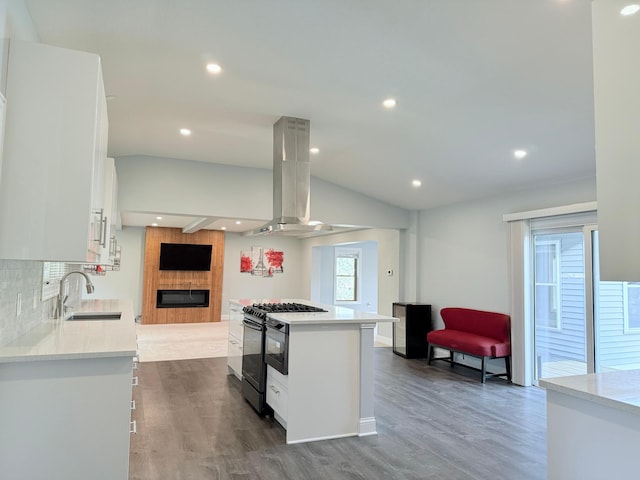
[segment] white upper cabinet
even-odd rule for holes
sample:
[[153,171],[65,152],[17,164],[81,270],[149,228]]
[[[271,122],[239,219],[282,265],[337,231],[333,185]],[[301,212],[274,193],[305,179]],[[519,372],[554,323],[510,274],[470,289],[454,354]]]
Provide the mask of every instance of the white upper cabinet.
[[104,177],[108,130],[108,122],[100,59],[97,55],[40,44],[12,40],[10,44],[7,77],[5,140],[0,190],[0,258],[78,262],[99,262],[104,248],[105,223],[104,218]]
[[637,139],[640,114],[640,72],[637,47],[640,41],[639,18],[622,16],[619,11],[626,3],[619,1],[597,0],[592,3],[594,74],[595,135],[600,271],[600,280],[640,282],[640,189],[638,183],[640,176],[640,146]]
[[117,190],[118,186],[115,166],[115,162],[113,158],[106,158],[104,173],[104,199],[103,216],[101,236],[101,245],[103,249],[101,256],[101,263],[113,265],[115,259],[117,243],[115,235],[116,229],[120,227],[119,213],[117,207]]

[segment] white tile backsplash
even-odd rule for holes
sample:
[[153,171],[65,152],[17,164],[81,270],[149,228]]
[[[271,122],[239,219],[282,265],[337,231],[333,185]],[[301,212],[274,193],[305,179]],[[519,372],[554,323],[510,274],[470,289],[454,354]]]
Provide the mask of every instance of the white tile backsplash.
[[[52,317],[55,299],[51,299],[44,302],[41,301],[42,277],[43,262],[37,261],[0,260],[0,346],[6,345],[35,327]],[[77,274],[69,278],[70,294],[70,299],[67,303],[73,305],[78,304],[80,297],[80,289],[84,280]],[[17,315],[16,305],[18,294],[21,294],[21,314]]]

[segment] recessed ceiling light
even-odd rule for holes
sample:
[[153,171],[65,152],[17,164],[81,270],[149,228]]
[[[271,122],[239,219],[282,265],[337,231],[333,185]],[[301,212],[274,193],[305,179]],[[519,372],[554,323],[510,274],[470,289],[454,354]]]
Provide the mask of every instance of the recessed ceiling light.
[[319,148],[315,147],[313,147],[309,149],[310,153],[313,154],[318,154],[319,152]]
[[526,157],[527,155],[527,151],[519,149],[513,152],[514,157],[517,159],[522,159]]
[[220,74],[222,71],[222,67],[218,64],[214,63],[210,63],[206,65],[206,67],[207,71],[212,74]]
[[193,133],[192,132],[190,129],[186,128],[181,128],[179,131],[181,135],[185,136],[189,136]]
[[161,216],[156,216],[156,220],[161,220],[164,218]]
[[153,223],[150,225],[154,226],[158,226],[158,224],[157,223]]
[[384,107],[389,109],[393,108],[397,105],[397,101],[396,100],[392,98],[388,98],[383,101],[383,105]]
[[220,230],[225,230],[228,228],[224,226],[220,228],[222,229]]
[[638,4],[631,4],[626,6],[620,11],[621,15],[626,16],[634,15],[635,14],[639,11],[640,11],[640,5]]
[[239,221],[235,221],[236,226],[237,225],[239,225],[243,222]]
[[416,188],[421,187],[422,183],[420,180],[416,179],[412,180],[412,186]]

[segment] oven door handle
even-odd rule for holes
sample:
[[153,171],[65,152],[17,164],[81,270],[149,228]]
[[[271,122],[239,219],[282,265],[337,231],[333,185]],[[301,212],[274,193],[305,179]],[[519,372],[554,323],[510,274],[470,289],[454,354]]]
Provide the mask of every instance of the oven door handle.
[[261,326],[258,324],[252,322],[246,321],[248,320],[243,320],[243,323],[245,327],[252,329],[256,331],[262,331],[262,326]]

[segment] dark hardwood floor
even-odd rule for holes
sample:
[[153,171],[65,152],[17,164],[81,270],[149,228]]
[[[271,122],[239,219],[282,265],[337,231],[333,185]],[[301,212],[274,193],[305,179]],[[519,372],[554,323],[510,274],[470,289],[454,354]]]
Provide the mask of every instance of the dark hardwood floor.
[[131,438],[130,480],[270,479],[277,480],[354,479],[537,480],[546,478],[546,428],[544,391],[534,387],[525,388],[511,385],[502,379],[492,379],[481,385],[478,373],[446,364],[426,366],[426,360],[406,360],[393,354],[390,348],[375,348],[375,408],[378,436],[356,437],[287,446],[283,429],[273,420],[258,417],[241,396],[239,380],[227,374],[226,358],[143,363],[139,367],[140,386],[134,389],[138,433]]

